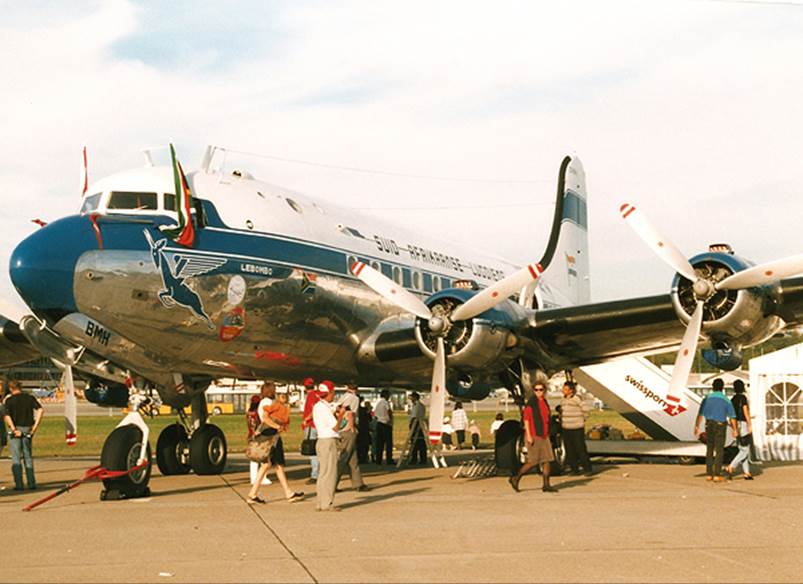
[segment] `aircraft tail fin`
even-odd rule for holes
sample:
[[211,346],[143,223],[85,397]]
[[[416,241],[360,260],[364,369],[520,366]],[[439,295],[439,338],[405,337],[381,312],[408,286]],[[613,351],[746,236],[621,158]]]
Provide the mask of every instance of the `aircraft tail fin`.
[[581,304],[590,302],[590,286],[586,182],[583,166],[579,158],[566,156],[562,162],[560,169],[555,210],[550,238],[543,256],[539,263],[544,269],[544,282],[561,297],[566,304]]

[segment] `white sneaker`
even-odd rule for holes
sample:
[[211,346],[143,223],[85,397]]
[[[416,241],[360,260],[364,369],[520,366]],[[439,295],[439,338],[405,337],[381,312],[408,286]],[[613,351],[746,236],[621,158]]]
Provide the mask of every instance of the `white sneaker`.
[[444,457],[441,457],[440,460],[441,466],[446,469],[447,465]]
[[437,460],[436,456],[433,455],[432,458],[432,462],[435,469],[439,468],[438,460]]

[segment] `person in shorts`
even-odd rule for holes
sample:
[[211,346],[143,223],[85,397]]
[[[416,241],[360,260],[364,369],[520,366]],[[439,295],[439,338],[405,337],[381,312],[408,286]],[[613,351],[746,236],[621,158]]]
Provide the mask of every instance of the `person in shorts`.
[[519,491],[519,482],[524,475],[537,465],[541,465],[543,480],[542,492],[557,492],[550,484],[551,461],[555,458],[549,437],[551,420],[549,404],[546,399],[546,391],[544,383],[538,382],[533,387],[534,394],[528,402],[523,411],[523,421],[527,450],[527,462],[521,466],[517,473],[508,479],[514,491]]

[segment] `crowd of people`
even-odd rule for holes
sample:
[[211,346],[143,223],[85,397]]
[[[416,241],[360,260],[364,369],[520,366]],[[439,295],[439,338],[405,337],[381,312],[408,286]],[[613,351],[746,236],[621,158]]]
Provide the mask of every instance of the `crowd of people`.
[[[316,385],[311,377],[304,380],[306,393],[301,422],[304,439],[315,446],[309,458],[310,472],[306,482],[316,487],[317,509],[323,511],[336,510],[334,499],[341,477],[348,473],[352,488],[358,491],[370,490],[361,476],[360,463],[395,465],[393,450],[394,413],[388,389],[382,390],[375,404],[360,399],[357,386],[351,383],[336,402],[334,384],[327,379]],[[555,450],[562,446],[566,471],[591,476],[593,472],[585,441],[585,426],[590,410],[573,382],[567,381],[562,388],[563,397],[553,411],[546,398],[547,385],[542,382],[534,383],[532,396],[523,407],[521,419],[528,460],[509,478],[512,488],[518,492],[521,479],[534,468],[541,472],[544,492],[556,492],[550,481]],[[706,445],[706,480],[719,483],[733,476],[741,466],[744,480],[752,480],[750,453],[752,442],[751,415],[743,381],[735,380],[733,399],[726,398],[723,379],[716,379],[700,407],[694,431]],[[251,488],[246,499],[253,504],[266,503],[260,495],[261,486],[271,483],[267,476],[273,470],[288,502],[301,500],[305,493],[291,489],[285,470],[286,461],[282,436],[290,426],[290,409],[287,393],[279,393],[274,382],[264,382],[259,396],[254,396],[246,416],[249,441],[258,436],[270,443],[269,457],[259,463],[252,463]],[[44,410],[35,396],[22,391],[18,382],[0,380],[0,418],[4,421],[5,431],[0,432],[0,454],[7,443],[10,447],[15,490],[36,489],[32,450],[32,440],[41,423]],[[444,418],[442,438],[437,450],[466,448],[468,434],[471,449],[479,449],[482,434],[479,425],[468,417],[461,402],[455,402],[450,416]],[[410,433],[409,464],[427,465],[426,410],[417,392],[411,392],[406,424]],[[728,466],[723,464],[726,436],[729,426],[739,451]],[[503,414],[497,413],[490,427],[490,434],[493,438],[505,422]]]

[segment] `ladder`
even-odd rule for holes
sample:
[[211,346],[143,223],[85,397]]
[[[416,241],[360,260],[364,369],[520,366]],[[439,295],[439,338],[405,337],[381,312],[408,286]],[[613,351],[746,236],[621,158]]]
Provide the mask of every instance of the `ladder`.
[[[404,446],[397,462],[397,469],[408,464],[415,441],[420,433],[426,445],[427,453],[428,457],[433,461],[433,465],[438,469],[438,460],[437,455],[433,446],[427,438],[429,434],[426,421],[420,421],[413,417]],[[440,455],[440,463],[443,467],[447,467],[444,457]]]

